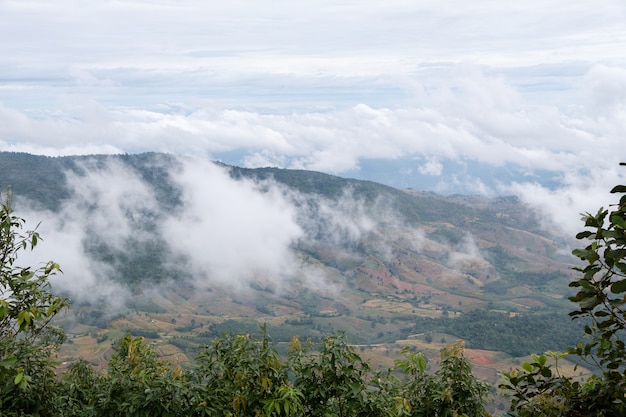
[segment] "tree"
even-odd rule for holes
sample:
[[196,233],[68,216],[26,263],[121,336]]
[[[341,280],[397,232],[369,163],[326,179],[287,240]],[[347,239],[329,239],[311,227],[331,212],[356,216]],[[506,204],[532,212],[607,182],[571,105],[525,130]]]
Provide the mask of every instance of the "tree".
[[36,230],[24,231],[25,220],[15,215],[11,206],[12,195],[10,191],[0,196],[0,409],[26,413],[54,414],[51,394],[55,388],[53,354],[64,340],[64,333],[61,328],[52,324],[52,319],[67,306],[69,301],[50,292],[49,278],[56,273],[61,271],[59,265],[51,261],[38,268],[20,267],[16,263],[21,250],[34,249],[41,238]]
[[472,375],[471,364],[464,356],[464,342],[460,341],[441,349],[441,360],[439,369],[432,374],[427,373],[427,361],[423,353],[413,352],[407,347],[403,348],[403,358],[396,361],[396,365],[407,377],[399,395],[406,401],[406,411],[404,415],[417,417],[436,416],[481,416],[488,415],[485,410],[486,396],[489,388],[487,384],[478,380]]
[[103,389],[94,402],[99,415],[106,416],[150,417],[155,416],[180,416],[189,415],[189,397],[185,374],[180,366],[173,366],[167,362],[158,358],[154,349],[147,343],[143,337],[133,337],[127,334],[114,344],[114,353],[108,364],[108,372],[101,385]]
[[387,405],[378,397],[381,393],[372,382],[375,376],[370,367],[346,341],[343,334],[324,336],[320,345],[320,352],[313,353],[314,346],[309,342],[303,347],[297,339],[292,339],[289,362],[295,377],[294,385],[303,395],[304,415],[325,417],[330,416],[348,417],[357,416],[380,416],[389,415]]
[[102,402],[106,403],[107,398],[104,396],[105,386],[105,377],[95,371],[92,364],[83,359],[80,359],[72,364],[67,373],[62,376],[60,384],[59,400],[63,405],[63,413],[58,414],[71,416],[94,417],[101,415],[98,410],[102,407]]
[[[572,254],[583,262],[583,266],[574,268],[581,275],[569,285],[578,292],[568,299],[578,306],[569,314],[575,319],[587,318],[591,323],[585,326],[585,338],[565,354],[535,355],[532,362],[523,364],[523,369],[505,375],[507,382],[500,387],[513,395],[511,410],[513,415],[528,416],[550,415],[569,416],[581,416],[592,415],[603,416],[626,415],[626,346],[624,342],[626,325],[626,185],[617,185],[610,192],[614,194],[621,194],[620,200],[608,209],[600,208],[596,214],[583,214],[585,229],[576,235],[576,239],[589,241],[585,247],[573,250]],[[581,381],[559,375],[558,359],[568,355],[574,355],[596,370],[593,376]],[[554,367],[548,364],[547,359],[551,355],[558,361]]]
[[195,377],[197,381],[194,396],[195,414],[203,416],[252,416],[291,415],[301,409],[300,400],[301,394],[289,384],[286,366],[279,358],[277,353],[270,345],[270,340],[263,325],[261,340],[256,339],[249,335],[241,335],[235,336],[228,334],[216,339],[199,354],[196,363]]

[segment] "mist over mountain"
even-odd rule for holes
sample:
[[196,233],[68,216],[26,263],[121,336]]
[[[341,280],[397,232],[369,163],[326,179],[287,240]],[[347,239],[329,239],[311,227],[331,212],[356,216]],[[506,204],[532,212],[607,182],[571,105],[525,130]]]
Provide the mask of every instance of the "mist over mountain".
[[[122,319],[130,311],[146,311],[160,315],[156,322],[169,333],[181,330],[180,338],[198,340],[234,325],[241,329],[263,320],[289,331],[316,335],[331,330],[345,330],[355,341],[393,340],[426,330],[444,332],[472,311],[493,311],[503,321],[514,315],[562,313],[567,307],[567,287],[570,265],[568,237],[548,233],[532,210],[511,197],[442,196],[309,171],[268,168],[245,169],[211,161],[155,153],[107,156],[48,157],[4,152],[0,153],[1,185],[13,188],[16,211],[39,229],[44,240],[24,263],[33,264],[52,259],[61,264],[64,273],[54,278],[53,285],[85,309],[76,312],[79,322],[125,330],[147,331],[136,322]],[[188,313],[185,326],[174,324]],[[545,343],[556,343],[548,333]]]

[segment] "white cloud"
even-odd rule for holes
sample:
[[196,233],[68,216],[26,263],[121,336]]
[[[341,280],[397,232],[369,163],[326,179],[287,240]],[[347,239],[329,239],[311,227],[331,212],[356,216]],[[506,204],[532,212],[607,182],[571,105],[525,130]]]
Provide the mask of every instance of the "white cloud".
[[29,254],[24,258],[32,264],[45,260],[53,260],[60,264],[64,273],[53,277],[53,284],[73,297],[83,300],[94,301],[104,299],[116,306],[122,305],[129,291],[117,282],[123,281],[124,277],[114,276],[120,272],[115,270],[116,265],[97,259],[90,251],[89,246],[101,242],[117,250],[127,250],[127,240],[132,237],[142,239],[137,225],[147,213],[154,213],[157,209],[155,199],[151,192],[135,173],[119,163],[111,162],[99,167],[87,161],[79,174],[68,173],[68,186],[72,193],[71,199],[65,201],[58,212],[28,210],[29,204],[23,204],[29,225],[41,222],[39,230],[43,238],[36,251]]
[[418,168],[419,172],[425,175],[440,176],[443,171],[443,166],[437,159],[431,159],[422,164]]
[[[427,161],[414,172],[437,177],[440,191],[456,181],[468,192],[494,193],[490,180],[473,171],[454,178],[446,171],[446,162],[471,163],[491,167],[514,167],[536,176],[547,171],[553,176],[584,181],[584,172],[599,171],[596,177],[610,176],[625,137],[626,47],[626,6],[622,0],[605,0],[601,5],[554,0],[518,2],[469,1],[350,1],[339,4],[331,0],[291,2],[281,0],[210,2],[196,0],[172,1],[89,1],[64,0],[56,2],[6,0],[0,3],[0,72],[0,149],[54,155],[159,151],[185,155],[219,155],[227,151],[242,155],[238,162],[250,166],[273,165],[338,173],[357,172],[370,159]],[[573,192],[572,206],[583,206],[575,184],[564,182],[548,193]],[[523,194],[533,186],[520,183],[514,190]]]
[[200,284],[210,286],[215,284],[236,289],[245,288],[259,276],[279,286],[293,277],[297,263],[291,249],[303,233],[296,222],[294,209],[278,190],[271,188],[264,193],[253,182],[232,180],[227,172],[208,161],[196,160],[186,160],[180,172],[174,173],[174,179],[183,189],[183,207],[163,222],[162,233],[175,256],[182,256],[188,259],[189,268]]
[[[586,168],[599,162],[615,162],[615,147],[619,146],[626,130],[622,122],[625,110],[612,98],[612,112],[598,114],[598,107],[564,109],[529,102],[500,79],[493,80],[471,69],[449,87],[442,86],[425,97],[415,107],[375,108],[361,104],[339,110],[283,114],[274,114],[237,110],[222,110],[212,107],[153,110],[103,106],[92,101],[76,102],[77,114],[71,108],[49,115],[34,115],[0,106],[0,147],[5,150],[52,154],[120,153],[152,150],[183,154],[216,154],[229,151],[240,151],[244,156],[241,162],[249,166],[275,165],[339,173],[357,169],[361,159],[394,158],[424,156],[430,161],[467,160],[498,166],[512,164],[534,170],[563,171],[578,163]],[[601,91],[620,91],[622,69],[609,67],[606,72],[613,74],[598,84],[597,69],[593,69],[582,88],[597,92],[603,98]],[[440,173],[437,163],[420,167],[423,172]]]
[[612,67],[604,65],[596,65],[589,70],[584,79],[584,84],[588,94],[590,95],[590,103],[593,107],[597,115],[600,115],[607,112],[618,111],[624,112],[626,104],[626,68]]
[[[517,4],[479,0],[470,3],[456,0],[446,2],[366,1],[338,3],[330,1],[301,1],[296,4],[279,0],[222,3],[194,1],[168,2],[100,2],[75,0],[50,3],[35,1],[6,1],[0,4],[0,12],[4,16],[0,37],[11,41],[0,44],[0,61],[8,77],[0,77],[8,86],[28,84],[42,87],[31,93],[52,103],[61,95],[83,94],[122,106],[142,106],[156,98],[159,103],[182,100],[225,100],[246,107],[261,95],[268,96],[292,91],[289,98],[300,103],[322,101],[336,106],[339,90],[301,90],[304,85],[323,88],[330,80],[337,80],[340,88],[359,89],[369,95],[379,87],[405,88],[401,81],[425,66],[439,65],[445,69],[451,63],[467,63],[492,68],[521,68],[542,64],[605,63],[611,65],[624,65],[621,48],[626,40],[626,32],[622,25],[625,7],[620,0],[605,0],[600,8],[591,4],[573,5],[565,0],[533,1]],[[245,102],[229,100],[240,94],[244,89]]]
[[471,263],[485,263],[484,259],[472,235],[467,233],[459,243],[448,255],[448,266],[455,268],[459,268]]
[[595,214],[600,207],[608,208],[610,204],[617,203],[617,198],[609,193],[613,186],[626,183],[626,172],[616,164],[604,166],[584,172],[571,171],[563,177],[564,186],[557,189],[550,189],[535,183],[520,183],[512,185],[512,191],[521,198],[523,202],[538,210],[547,229],[554,229],[558,232],[562,232],[569,236],[573,236],[584,228],[584,224],[581,220],[581,214],[589,212]]
[[[359,244],[361,239],[367,237],[369,233],[373,233],[381,220],[373,217],[372,207],[367,207],[371,204],[354,197],[352,189],[344,189],[343,194],[336,199],[318,197],[311,201],[309,196],[291,195],[298,207],[298,221],[305,233],[304,241],[309,243],[313,242],[342,250],[347,247],[353,247]],[[374,212],[378,204],[374,203]]]
[[142,248],[160,239],[167,243],[168,252],[156,261],[180,269],[182,259],[185,273],[192,275],[195,284],[202,288],[217,286],[239,291],[248,289],[251,282],[259,280],[273,285],[276,290],[286,288],[292,280],[303,280],[309,285],[321,287],[325,286],[324,271],[302,270],[293,250],[304,233],[296,220],[296,208],[275,183],[257,184],[247,180],[234,181],[225,169],[203,159],[181,159],[179,167],[170,172],[173,181],[182,188],[182,205],[173,212],[162,211],[151,188],[131,169],[119,162],[86,162],[77,173],[67,172],[68,186],[72,195],[57,212],[34,210],[29,202],[20,202],[20,211],[31,225],[41,221],[39,230],[43,238],[35,252],[28,253],[19,261],[33,265],[51,259],[60,264],[64,273],[54,277],[53,285],[78,300],[105,300],[115,306],[121,306],[131,295],[123,282],[129,282],[129,277],[120,275],[125,269],[115,262],[99,258],[110,252],[114,258],[127,252],[140,253]]

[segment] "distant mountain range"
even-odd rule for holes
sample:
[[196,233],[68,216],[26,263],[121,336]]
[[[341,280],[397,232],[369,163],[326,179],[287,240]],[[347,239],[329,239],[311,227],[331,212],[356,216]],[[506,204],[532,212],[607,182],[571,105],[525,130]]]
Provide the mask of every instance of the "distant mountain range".
[[78,335],[73,346],[97,356],[89,338],[106,341],[108,332],[129,331],[147,336],[171,355],[187,355],[192,347],[226,330],[253,332],[264,321],[275,341],[287,340],[294,334],[315,338],[331,331],[343,331],[358,344],[392,343],[399,339],[442,340],[464,338],[469,347],[503,351],[516,357],[549,349],[561,350],[580,336],[580,324],[569,321],[568,285],[573,259],[568,255],[570,239],[543,230],[533,212],[512,197],[442,196],[410,189],[402,190],[372,182],[338,177],[317,172],[269,168],[247,169],[206,161],[155,153],[133,155],[50,157],[4,152],[0,153],[0,186],[13,189],[18,214],[25,213],[36,222],[42,220],[43,254],[68,258],[58,260],[66,273],[54,285],[74,300],[73,312],[65,324]]

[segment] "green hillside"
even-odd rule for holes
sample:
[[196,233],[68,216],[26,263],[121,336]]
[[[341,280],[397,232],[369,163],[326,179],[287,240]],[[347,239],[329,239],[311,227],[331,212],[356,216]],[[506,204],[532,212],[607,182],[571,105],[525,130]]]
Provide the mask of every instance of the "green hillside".
[[[111,266],[108,279],[127,288],[130,295],[112,310],[105,299],[88,301],[77,297],[65,323],[73,341],[65,355],[87,354],[95,361],[105,362],[107,345],[115,335],[128,331],[151,338],[165,356],[184,358],[197,346],[226,331],[254,333],[260,323],[267,323],[268,333],[277,341],[288,341],[295,334],[316,339],[333,331],[343,330],[351,342],[365,346],[410,339],[442,341],[463,338],[469,348],[497,350],[518,356],[549,349],[559,350],[576,341],[581,332],[579,323],[569,322],[567,295],[572,260],[563,254],[566,240],[543,231],[530,211],[513,198],[447,197],[411,190],[400,190],[371,182],[343,178],[315,172],[270,168],[250,169],[226,166],[232,179],[254,183],[261,193],[276,188],[291,201],[304,234],[291,248],[302,270],[324,276],[325,287],[314,286],[304,273],[294,273],[287,285],[278,286],[273,278],[260,274],[251,278],[246,288],[236,291],[211,283],[199,288],[194,283],[194,274],[186,257],[173,258],[163,237],[156,232],[164,219],[184,209],[185,200],[171,173],[181,169],[184,160],[161,154],[65,157],[57,158],[0,152],[0,184],[11,187],[19,204],[59,211],[74,195],[68,184],[68,173],[82,179],[87,171],[100,169],[113,161],[133,173],[152,190],[159,207],[143,208],[140,216],[129,212],[129,222],[135,230],[120,245],[94,232],[83,243],[86,255],[94,262]],[[332,217],[342,215],[349,219],[361,215],[369,224],[354,237]],[[539,333],[530,324],[539,321],[544,324]]]

